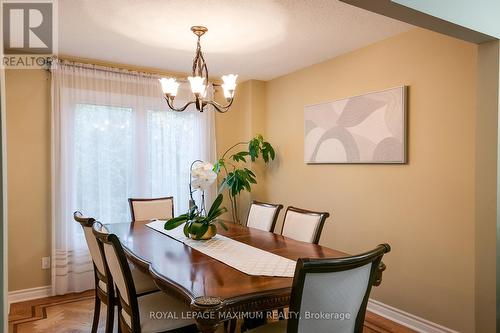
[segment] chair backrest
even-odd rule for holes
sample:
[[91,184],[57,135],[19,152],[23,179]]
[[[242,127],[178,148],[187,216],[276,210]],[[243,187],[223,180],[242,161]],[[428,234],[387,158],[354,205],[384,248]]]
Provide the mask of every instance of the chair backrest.
[[93,228],[93,233],[98,241],[100,250],[106,262],[106,268],[110,274],[116,286],[119,303],[121,310],[119,313],[119,326],[130,332],[140,332],[140,327],[139,310],[134,282],[130,268],[124,251],[119,239],[116,235],[101,231],[103,230],[101,222],[95,222]]
[[289,317],[287,325],[287,333],[331,332],[342,333],[359,333],[363,332],[363,326],[367,304],[372,285],[380,284],[379,268],[383,255],[390,251],[390,246],[386,244],[381,244],[371,251],[356,256],[330,259],[298,259],[292,288]]
[[163,197],[161,198],[129,198],[128,200],[129,202],[132,220],[136,221],[158,219],[169,219],[174,217],[174,208],[173,197]]
[[286,211],[281,233],[284,236],[297,240],[311,243],[318,244],[325,220],[331,215],[327,212],[317,212],[289,206]]
[[107,291],[106,283],[108,279],[106,275],[106,271],[105,267],[104,260],[99,249],[98,243],[93,233],[92,229],[93,225],[96,221],[95,219],[90,217],[85,217],[81,212],[75,211],[73,215],[76,222],[77,222],[82,226],[87,245],[93,261],[94,265],[94,269],[96,274],[99,281],[95,281],[98,285],[103,291]]
[[266,231],[273,231],[280,211],[284,206],[280,204],[273,204],[260,202],[256,201],[252,201],[247,218],[247,226],[250,227]]

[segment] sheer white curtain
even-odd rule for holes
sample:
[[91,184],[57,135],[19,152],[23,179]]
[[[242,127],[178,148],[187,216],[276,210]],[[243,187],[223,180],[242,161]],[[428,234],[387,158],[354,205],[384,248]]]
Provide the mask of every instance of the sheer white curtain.
[[[52,277],[53,294],[61,294],[91,289],[94,281],[91,261],[81,228],[72,218],[72,213],[77,210],[104,223],[126,222],[130,220],[127,197],[143,197],[174,196],[175,213],[184,212],[188,207],[189,166],[194,159],[215,162],[214,112],[210,109],[202,113],[192,109],[181,113],[170,111],[162,97],[160,86],[156,76],[147,74],[61,61],[55,61],[52,67]],[[182,87],[176,103],[191,97],[186,87]]]

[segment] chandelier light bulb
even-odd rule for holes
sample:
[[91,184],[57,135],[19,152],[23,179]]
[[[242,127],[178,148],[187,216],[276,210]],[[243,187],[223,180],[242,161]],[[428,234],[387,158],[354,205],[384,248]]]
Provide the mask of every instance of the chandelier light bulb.
[[176,96],[178,91],[179,85],[175,78],[162,78],[158,80],[161,82],[162,89],[164,94],[175,97]]
[[190,83],[191,89],[194,95],[195,94],[201,95],[203,96],[205,92],[205,88],[206,88],[204,83],[205,79],[204,77],[196,76],[189,76],[188,79]]

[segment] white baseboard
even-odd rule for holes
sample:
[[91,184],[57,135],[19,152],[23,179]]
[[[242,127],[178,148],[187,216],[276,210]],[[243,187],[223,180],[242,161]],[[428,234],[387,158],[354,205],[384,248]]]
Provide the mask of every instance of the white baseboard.
[[49,284],[49,286],[45,286],[26,289],[20,290],[12,291],[8,293],[8,305],[10,309],[10,304],[29,300],[47,297],[52,296],[52,288]]
[[368,303],[367,309],[371,312],[419,332],[424,333],[459,333],[456,331],[448,328],[425,319],[414,315],[393,307],[372,299],[370,299]]

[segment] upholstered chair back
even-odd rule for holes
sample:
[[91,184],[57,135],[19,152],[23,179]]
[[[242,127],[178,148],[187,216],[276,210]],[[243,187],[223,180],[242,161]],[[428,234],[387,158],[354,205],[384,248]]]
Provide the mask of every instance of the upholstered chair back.
[[373,250],[356,256],[332,259],[299,259],[297,265],[292,289],[289,320],[287,329],[288,333],[296,332],[301,333],[319,332],[354,333],[362,332],[367,303],[372,285],[379,285],[379,268],[383,255],[391,250],[388,244],[382,244]]
[[286,211],[281,234],[284,236],[297,240],[310,243],[318,244],[323,226],[325,221],[329,216],[329,213],[325,212],[318,212],[292,207],[288,207]]
[[173,197],[165,197],[161,198],[139,199],[132,198],[128,198],[131,212],[131,216],[133,221],[137,221],[157,219],[171,219],[174,215],[174,208]]
[[82,226],[86,242],[92,259],[96,270],[102,275],[105,275],[105,269],[103,261],[101,254],[99,250],[98,243],[92,231],[92,227],[96,219],[89,217],[84,217],[82,213],[76,210],[73,215],[76,222],[77,222]]
[[250,207],[247,220],[247,226],[253,228],[259,229],[265,231],[273,231],[280,211],[284,207],[278,203],[278,205],[259,202],[257,201],[253,201]]

